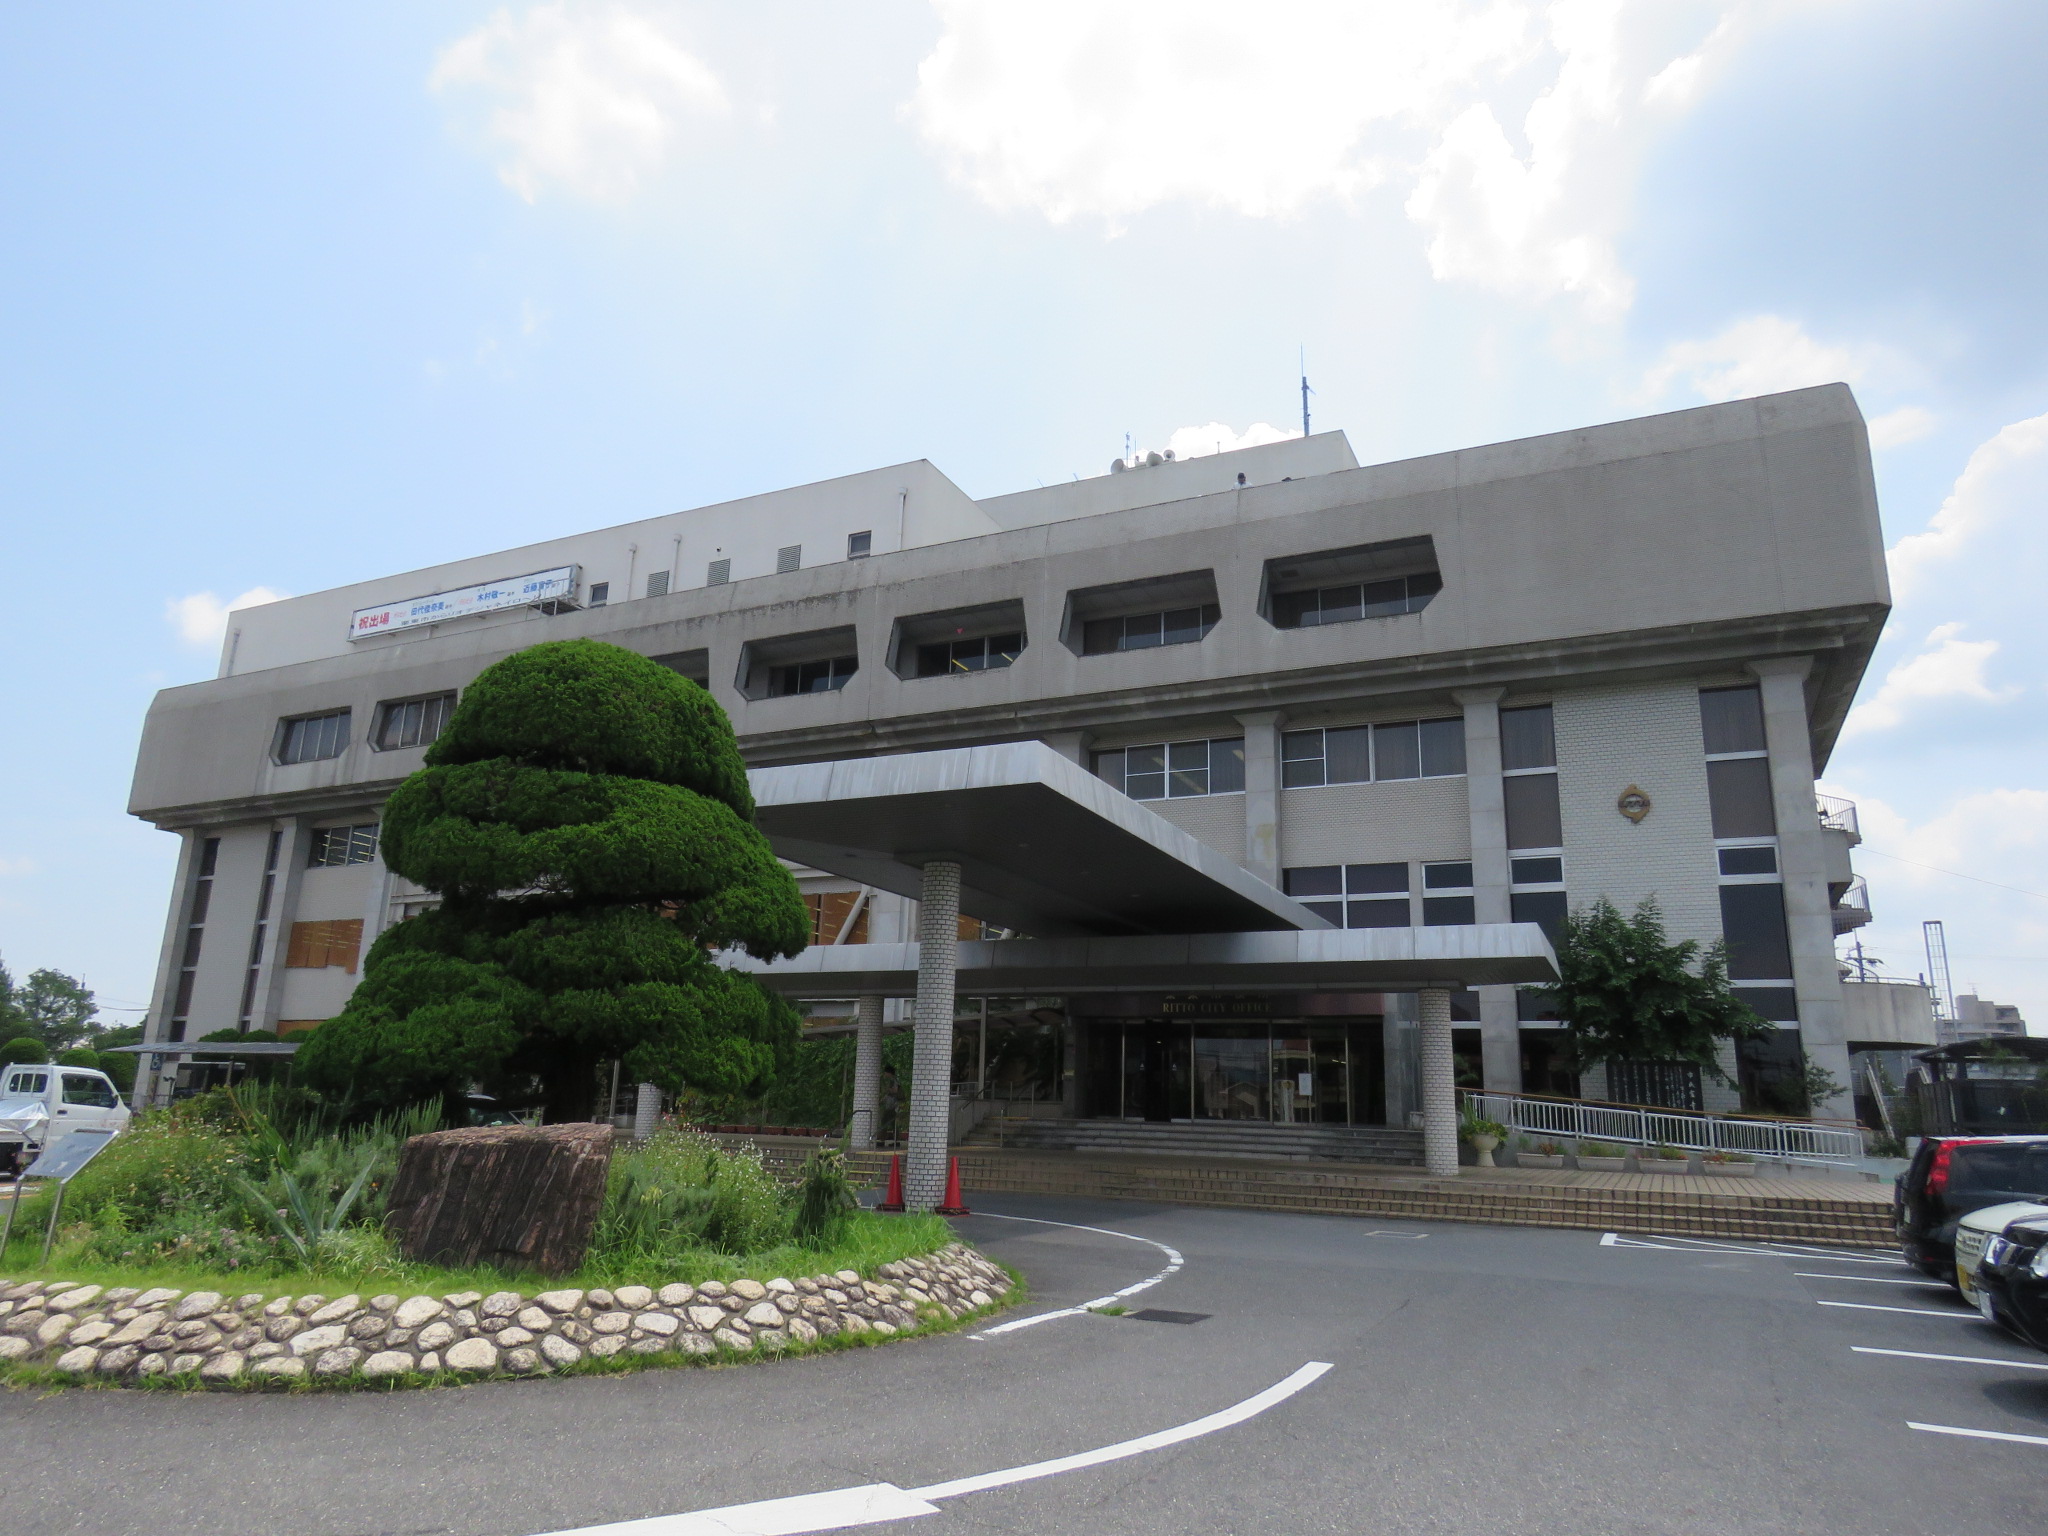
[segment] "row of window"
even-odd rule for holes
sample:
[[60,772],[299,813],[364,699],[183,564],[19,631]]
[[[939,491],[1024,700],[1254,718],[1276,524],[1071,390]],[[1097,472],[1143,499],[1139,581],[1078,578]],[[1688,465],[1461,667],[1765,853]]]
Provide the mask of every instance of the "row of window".
[[[851,560],[867,559],[872,553],[872,530],[848,533],[846,559]],[[780,547],[777,552],[776,573],[781,574],[802,569],[802,544]],[[730,557],[707,561],[705,586],[727,585],[732,579]],[[645,580],[644,595],[650,598],[664,596],[671,592],[672,574],[667,568],[649,574]],[[611,582],[593,582],[588,589],[587,606],[594,608],[609,605]]]
[[[1335,866],[1296,867],[1283,871],[1283,891],[1334,925],[1350,929],[1411,926],[1411,872],[1405,861]],[[1555,943],[1568,909],[1560,857],[1512,860],[1511,877],[1516,885],[1555,885],[1560,888],[1510,891],[1510,921],[1538,923]],[[1476,923],[1471,861],[1422,863],[1421,924],[1425,926],[1462,926]]]
[[1402,577],[1278,594],[1271,599],[1271,620],[1277,628],[1294,629],[1419,612],[1442,587],[1441,575],[1432,571]]
[[[371,734],[371,746],[378,751],[427,746],[445,729],[458,697],[453,691],[423,697],[381,702],[377,707],[375,726]],[[353,711],[350,707],[280,720],[274,747],[275,761],[285,765],[330,759],[340,756],[350,743]]]
[[1244,786],[1244,743],[1241,737],[1143,745],[1098,752],[1092,757],[1095,774],[1135,800],[1150,800],[1243,792]]
[[1284,788],[1461,775],[1466,771],[1464,725],[1460,717],[1350,727],[1284,731],[1281,743],[1281,781]]

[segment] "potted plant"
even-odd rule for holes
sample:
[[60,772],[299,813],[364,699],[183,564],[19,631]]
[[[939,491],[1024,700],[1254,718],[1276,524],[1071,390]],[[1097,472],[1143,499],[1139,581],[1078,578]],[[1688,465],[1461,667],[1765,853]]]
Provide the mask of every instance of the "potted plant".
[[1640,1148],[1636,1154],[1639,1171],[1666,1174],[1681,1174],[1688,1171],[1687,1154],[1680,1149],[1666,1145],[1654,1145]]
[[1492,1153],[1507,1139],[1507,1128],[1498,1122],[1481,1117],[1468,1110],[1461,1119],[1460,1134],[1473,1148],[1476,1154],[1475,1165],[1484,1168],[1495,1168]]
[[1705,1154],[1702,1159],[1702,1171],[1709,1175],[1725,1177],[1754,1177],[1757,1172],[1757,1163],[1751,1155],[1725,1151],[1713,1151]]
[[1532,1146],[1524,1137],[1517,1152],[1517,1165],[1526,1168],[1561,1169],[1564,1164],[1563,1147],[1559,1144],[1549,1140],[1538,1142]]
[[1578,1168],[1583,1171],[1621,1172],[1626,1170],[1627,1158],[1626,1149],[1620,1146],[1594,1141],[1581,1141],[1578,1146],[1576,1159]]

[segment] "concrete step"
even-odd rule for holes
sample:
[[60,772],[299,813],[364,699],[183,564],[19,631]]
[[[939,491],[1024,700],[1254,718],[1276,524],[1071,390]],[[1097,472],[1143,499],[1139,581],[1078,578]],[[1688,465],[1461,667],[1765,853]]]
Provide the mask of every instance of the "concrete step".
[[1162,1123],[1109,1120],[992,1120],[984,1121],[967,1139],[967,1144],[1028,1151],[1129,1153],[1184,1158],[1253,1158],[1421,1166],[1423,1159],[1421,1132],[1391,1127],[1292,1126],[1261,1123]]

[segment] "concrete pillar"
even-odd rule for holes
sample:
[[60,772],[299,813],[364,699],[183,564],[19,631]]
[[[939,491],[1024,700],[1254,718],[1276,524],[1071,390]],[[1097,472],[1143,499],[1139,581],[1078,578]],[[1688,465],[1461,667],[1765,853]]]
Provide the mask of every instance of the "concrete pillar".
[[[1510,860],[1506,839],[1498,704],[1505,691],[1498,687],[1458,690],[1452,696],[1463,709],[1471,850],[1476,921],[1484,925],[1512,921]],[[1481,987],[1479,993],[1484,1085],[1489,1091],[1520,1092],[1519,1019],[1512,987]]]
[[641,1081],[637,1086],[633,1133],[636,1140],[645,1141],[655,1133],[659,1125],[661,1092],[656,1084]]
[[1280,885],[1280,780],[1279,735],[1283,717],[1278,711],[1245,713],[1236,717],[1244,732],[1245,772],[1245,836],[1244,867],[1274,886]]
[[853,1102],[850,1123],[850,1143],[853,1149],[872,1149],[876,1142],[882,1062],[884,999],[878,995],[858,998],[853,1085]]
[[961,872],[958,862],[934,860],[923,867],[918,924],[919,960],[914,1020],[915,1043],[909,1105],[905,1189],[906,1209],[927,1212],[943,1202],[950,1123],[950,1078],[954,1020]]
[[1843,1000],[1836,961],[1832,908],[1826,877],[1825,847],[1815,799],[1815,777],[1805,692],[1811,657],[1790,657],[1750,663],[1750,670],[1758,677],[1778,829],[1779,858],[1803,1048],[1809,1059],[1828,1070],[1845,1088],[1844,1094],[1814,1107],[1816,1115],[1853,1119]]
[[1419,990],[1418,1001],[1421,1038],[1422,1102],[1426,1166],[1431,1176],[1454,1177],[1458,1174],[1458,1122],[1449,989],[1442,987],[1426,987]]

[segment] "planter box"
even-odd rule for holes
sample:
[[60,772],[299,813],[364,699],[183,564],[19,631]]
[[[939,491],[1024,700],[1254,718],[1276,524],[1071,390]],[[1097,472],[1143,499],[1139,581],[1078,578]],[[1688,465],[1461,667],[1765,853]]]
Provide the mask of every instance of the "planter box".
[[1689,1165],[1686,1159],[1664,1159],[1653,1157],[1637,1159],[1639,1170],[1646,1173],[1671,1174],[1686,1174],[1689,1170]]
[[1752,1178],[1757,1175],[1758,1165],[1754,1163],[1716,1163],[1709,1161],[1703,1163],[1703,1171],[1710,1176],[1721,1177]]
[[1561,1169],[1564,1165],[1564,1158],[1562,1154],[1547,1155],[1529,1152],[1519,1152],[1515,1154],[1517,1168],[1527,1169]]
[[1577,1166],[1582,1171],[1626,1172],[1627,1159],[1623,1157],[1601,1157],[1581,1155],[1577,1159]]

